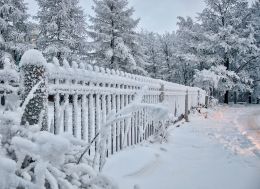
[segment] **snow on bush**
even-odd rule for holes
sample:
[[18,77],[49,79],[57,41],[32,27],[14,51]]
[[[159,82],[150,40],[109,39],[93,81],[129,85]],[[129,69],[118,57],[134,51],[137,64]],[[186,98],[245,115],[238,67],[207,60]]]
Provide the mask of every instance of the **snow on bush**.
[[40,131],[38,126],[23,127],[19,125],[16,125],[16,121],[11,118],[17,115],[9,112],[9,116],[1,116],[1,125],[0,134],[1,138],[0,157],[0,184],[3,189],[15,188],[34,189],[67,189],[90,188],[100,189],[105,188],[115,189],[118,187],[108,179],[101,175],[88,164],[88,157],[83,157],[81,162],[77,163],[76,161],[81,152],[87,144],[83,141],[74,138],[70,136],[64,135],[57,136],[45,131]]

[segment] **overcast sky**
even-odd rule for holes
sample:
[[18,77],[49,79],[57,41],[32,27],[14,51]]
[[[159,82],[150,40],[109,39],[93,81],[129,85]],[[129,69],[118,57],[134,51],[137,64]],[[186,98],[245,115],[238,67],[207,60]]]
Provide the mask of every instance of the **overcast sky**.
[[[170,32],[177,29],[176,28],[177,16],[184,16],[182,17],[191,16],[192,18],[196,18],[198,12],[201,12],[205,6],[204,0],[129,0],[130,6],[133,6],[135,10],[135,18],[141,18],[141,21],[138,27],[146,30],[151,31],[162,33],[166,31]],[[80,2],[85,11],[86,14],[92,14],[91,5],[92,7],[92,0],[80,0]],[[25,0],[29,5],[29,10],[31,14],[35,14],[37,11],[37,3],[33,0]]]

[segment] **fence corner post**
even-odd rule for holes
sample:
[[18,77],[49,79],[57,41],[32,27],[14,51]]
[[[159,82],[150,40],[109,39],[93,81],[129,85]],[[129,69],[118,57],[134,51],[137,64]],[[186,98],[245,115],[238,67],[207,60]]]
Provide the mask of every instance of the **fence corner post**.
[[184,118],[186,122],[189,122],[188,115],[189,113],[188,102],[189,104],[188,99],[189,95],[188,94],[188,89],[186,90],[185,99],[185,113]]
[[30,50],[26,51],[22,57],[20,64],[22,84],[22,97],[21,95],[22,102],[22,106],[24,106],[24,112],[22,112],[21,125],[25,125],[27,123],[30,125],[40,124],[42,130],[48,130],[47,115],[47,98],[46,75],[46,66],[47,62],[40,51],[33,49]]
[[209,96],[207,94],[205,97],[205,107],[208,108],[209,102]]
[[197,106],[199,107],[201,105],[200,102],[200,90],[198,90],[198,99],[197,97],[198,102]]
[[164,93],[165,89],[164,84],[161,84],[160,92],[161,92],[159,96],[159,102],[162,103],[164,101],[165,97],[165,91]]

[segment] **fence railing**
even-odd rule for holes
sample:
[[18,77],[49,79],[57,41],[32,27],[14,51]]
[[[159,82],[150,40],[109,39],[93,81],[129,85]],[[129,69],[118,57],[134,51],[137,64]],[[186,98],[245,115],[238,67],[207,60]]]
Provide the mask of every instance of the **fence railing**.
[[[114,110],[117,112],[133,102],[138,94],[143,93],[142,99],[141,103],[154,104],[161,104],[168,108],[171,117],[179,117],[192,108],[201,105],[205,105],[206,92],[198,88],[184,86],[164,81],[127,73],[116,70],[105,69],[100,67],[87,64],[72,62],[71,65],[65,60],[60,66],[58,59],[55,59],[45,66],[45,76],[48,100],[48,119],[47,130],[55,134],[66,132],[70,133],[74,136],[90,142],[107,120],[107,116]],[[107,151],[107,155],[113,154],[126,146],[130,146],[141,142],[154,134],[156,129],[157,122],[150,116],[147,108],[143,107],[132,111],[130,120],[122,119],[113,122],[109,129],[109,135],[106,146]],[[90,150],[90,154],[95,151],[95,147]]]

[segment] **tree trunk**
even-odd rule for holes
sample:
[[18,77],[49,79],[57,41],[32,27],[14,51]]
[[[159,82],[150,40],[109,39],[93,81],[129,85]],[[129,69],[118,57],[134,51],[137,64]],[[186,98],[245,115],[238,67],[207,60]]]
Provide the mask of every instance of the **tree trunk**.
[[238,92],[234,91],[234,104],[237,104],[237,93]]
[[229,91],[227,90],[224,97],[224,103],[227,104],[229,103]]
[[[227,90],[225,94],[224,101],[225,104],[228,104],[229,102],[229,91]],[[230,65],[229,58],[228,59],[227,55],[225,55],[226,57],[225,65],[228,71],[230,69]]]
[[249,97],[248,100],[249,104],[252,104],[252,95],[253,94],[249,93]]

